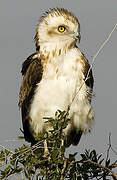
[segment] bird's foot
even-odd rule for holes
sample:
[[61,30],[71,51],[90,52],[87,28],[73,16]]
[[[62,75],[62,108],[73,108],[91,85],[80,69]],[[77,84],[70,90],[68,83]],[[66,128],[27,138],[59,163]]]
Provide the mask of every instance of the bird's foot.
[[48,158],[48,161],[50,159],[50,155],[47,144],[47,141],[45,139],[44,144],[44,153],[43,158]]
[[50,159],[50,155],[49,150],[48,150],[44,151],[43,159],[44,158],[48,158],[49,161]]

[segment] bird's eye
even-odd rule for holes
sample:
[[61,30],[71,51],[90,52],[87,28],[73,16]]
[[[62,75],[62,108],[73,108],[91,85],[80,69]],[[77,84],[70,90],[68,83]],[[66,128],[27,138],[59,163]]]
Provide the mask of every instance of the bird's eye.
[[59,26],[58,29],[58,31],[62,33],[63,32],[67,29],[63,26]]

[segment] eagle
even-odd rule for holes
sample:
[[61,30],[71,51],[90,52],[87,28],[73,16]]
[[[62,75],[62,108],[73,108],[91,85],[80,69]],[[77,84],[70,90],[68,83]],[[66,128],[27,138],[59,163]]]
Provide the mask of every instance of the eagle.
[[[69,116],[70,120],[67,126],[63,131],[65,139],[64,147],[68,147],[71,145],[77,145],[83,133],[89,132],[91,128],[92,123],[94,120],[94,114],[91,102],[93,91],[93,85],[94,81],[91,67],[88,61],[84,55],[76,45],[77,41],[80,41],[80,26],[79,22],[77,18],[74,14],[63,8],[52,8],[41,17],[38,26],[37,24],[35,39],[36,51],[23,62],[21,71],[23,78],[20,89],[19,98],[19,106],[21,109],[23,129],[24,136],[25,140],[29,142],[33,145],[36,143],[36,137],[45,132],[49,132],[52,128],[49,124],[45,123],[46,119],[43,117],[53,117],[57,110],[66,111],[70,105]],[[45,149],[45,153],[47,153],[47,143],[45,139],[44,145]]]

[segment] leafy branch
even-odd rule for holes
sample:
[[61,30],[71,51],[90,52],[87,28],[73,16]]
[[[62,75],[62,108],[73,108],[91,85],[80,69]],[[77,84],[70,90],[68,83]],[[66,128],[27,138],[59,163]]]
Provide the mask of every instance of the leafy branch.
[[[26,179],[26,178],[30,180],[35,178],[38,180],[62,180],[66,179],[75,180],[79,180],[100,179],[106,179],[112,177],[114,180],[117,179],[117,173],[112,170],[117,168],[117,160],[112,163],[109,157],[109,153],[112,147],[111,145],[110,136],[109,137],[109,146],[107,152],[106,159],[102,158],[102,154],[98,155],[95,150],[85,150],[85,152],[80,155],[79,160],[76,159],[77,152],[73,154],[69,154],[69,158],[65,156],[65,148],[63,143],[64,139],[63,130],[67,125],[69,121],[68,112],[62,111],[57,111],[54,118],[46,118],[48,123],[52,124],[53,129],[49,134],[46,131],[43,136],[37,138],[39,139],[39,142],[31,147],[26,145],[22,145],[22,146],[14,150],[14,152],[3,148],[0,153],[0,179],[7,179],[10,177],[14,177],[19,175],[22,176],[22,179]],[[43,144],[45,139],[46,139],[48,146],[49,151],[49,155],[46,157],[43,156],[44,152],[44,148]]]

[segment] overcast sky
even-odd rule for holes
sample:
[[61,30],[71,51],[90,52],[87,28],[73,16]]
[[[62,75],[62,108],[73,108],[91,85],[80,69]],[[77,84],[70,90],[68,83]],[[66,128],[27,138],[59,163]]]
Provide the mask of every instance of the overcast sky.
[[[41,0],[43,1],[35,0],[0,0],[0,144],[6,145],[10,148],[16,146],[16,142],[4,142],[9,139],[10,140],[15,139],[21,134],[20,129],[22,126],[20,112],[17,105],[18,103],[18,97],[21,80],[21,74],[20,74],[22,62],[31,54],[35,52],[35,48],[33,39],[35,35],[35,29],[39,19],[43,12],[53,7],[63,7],[70,10],[78,17],[81,27],[81,42],[79,47],[89,60],[90,64],[93,57],[96,53],[111,31],[114,26],[117,22],[117,0],[70,0]],[[94,85],[95,97],[93,101],[93,104],[95,112],[95,122],[92,128],[91,134],[83,135],[79,144],[76,148],[72,146],[66,152],[72,152],[77,151],[80,153],[86,149],[97,149],[97,153],[104,153],[107,149],[109,132],[111,132],[111,137],[113,148],[117,151],[117,68],[117,28],[109,41],[96,59],[93,69],[95,83]],[[25,142],[18,142],[17,145],[21,144]]]

